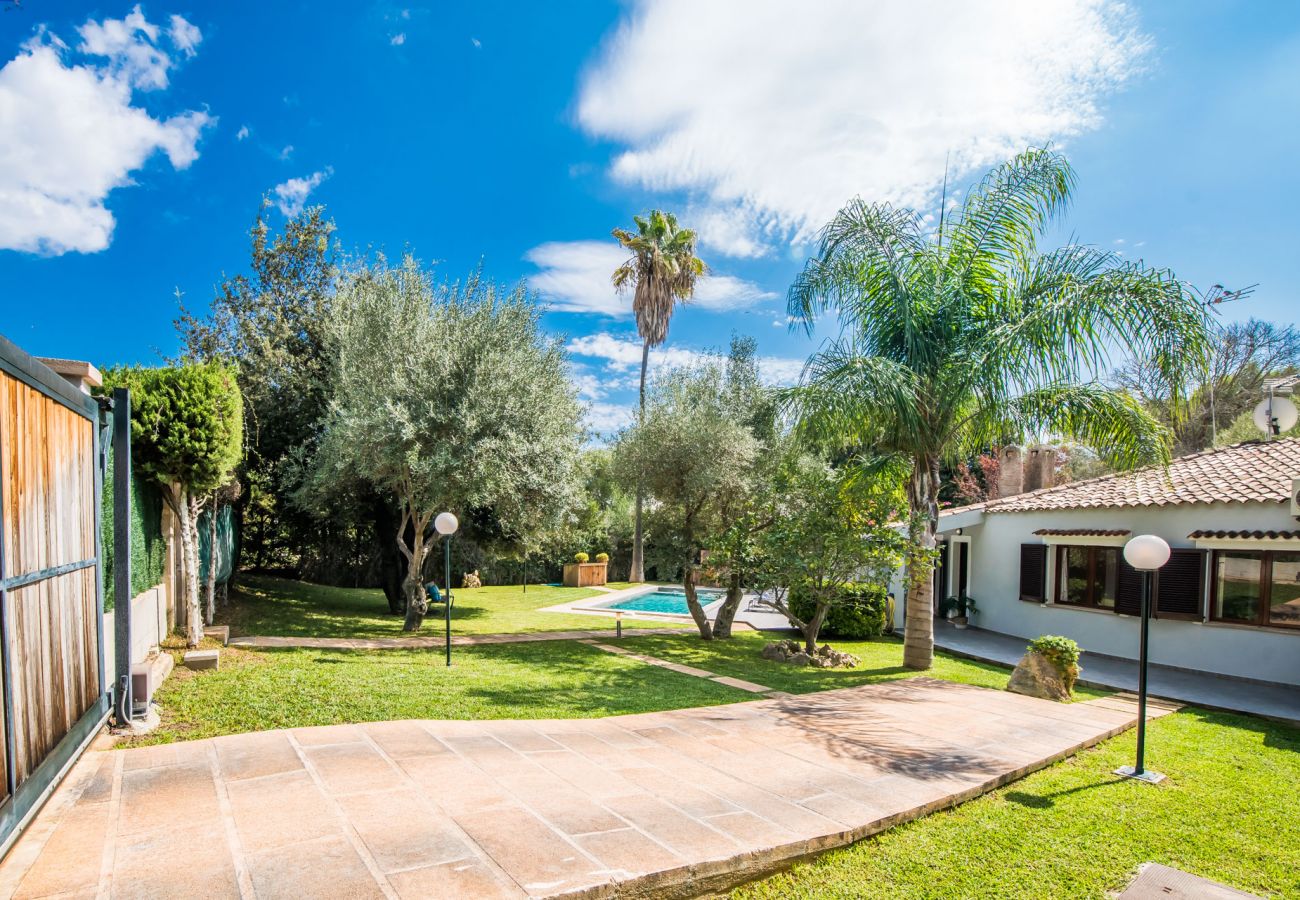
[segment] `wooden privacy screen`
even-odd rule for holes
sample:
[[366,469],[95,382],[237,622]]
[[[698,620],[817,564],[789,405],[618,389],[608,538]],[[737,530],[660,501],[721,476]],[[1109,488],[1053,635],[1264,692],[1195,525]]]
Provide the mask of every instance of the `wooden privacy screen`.
[[21,785],[100,696],[97,577],[95,438],[93,421],[0,370],[0,516],[4,575],[9,581],[60,567],[70,569],[33,583],[9,588],[5,602],[7,641],[3,647],[11,683],[3,686],[12,699],[15,783]]

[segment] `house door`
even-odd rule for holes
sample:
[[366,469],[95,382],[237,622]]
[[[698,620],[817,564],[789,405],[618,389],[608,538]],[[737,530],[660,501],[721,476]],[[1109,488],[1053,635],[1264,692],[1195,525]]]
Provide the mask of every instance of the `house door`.
[[956,538],[951,544],[952,552],[954,559],[952,566],[950,590],[948,596],[960,596],[969,594],[970,546],[969,538]]

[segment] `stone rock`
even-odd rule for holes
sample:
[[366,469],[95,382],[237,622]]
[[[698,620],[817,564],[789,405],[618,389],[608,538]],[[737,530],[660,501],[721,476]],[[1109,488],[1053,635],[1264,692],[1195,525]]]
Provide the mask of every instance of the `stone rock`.
[[1052,662],[1036,652],[1030,651],[1025,653],[1013,672],[1007,687],[1009,691],[1043,699],[1065,702],[1071,698],[1070,690]]
[[809,664],[811,658],[807,653],[800,651],[790,656],[787,661],[797,665],[805,665]]
[[219,651],[215,649],[209,650],[191,650],[184,653],[183,663],[186,667],[196,671],[213,670],[219,668]]
[[828,645],[822,645],[812,654],[807,653],[800,642],[788,639],[767,644],[760,653],[763,658],[799,665],[807,665],[819,668],[857,667],[859,659],[849,654],[836,651]]

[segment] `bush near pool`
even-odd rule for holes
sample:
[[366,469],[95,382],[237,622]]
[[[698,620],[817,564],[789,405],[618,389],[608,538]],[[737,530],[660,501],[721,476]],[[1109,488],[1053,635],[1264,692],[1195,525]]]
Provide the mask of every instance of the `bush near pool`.
[[[843,587],[831,605],[820,634],[829,638],[852,639],[864,639],[879,636],[885,632],[888,594],[886,590],[877,585],[869,584],[848,584]],[[803,591],[796,589],[791,592],[789,603],[792,612],[806,623],[814,615],[815,603]]]

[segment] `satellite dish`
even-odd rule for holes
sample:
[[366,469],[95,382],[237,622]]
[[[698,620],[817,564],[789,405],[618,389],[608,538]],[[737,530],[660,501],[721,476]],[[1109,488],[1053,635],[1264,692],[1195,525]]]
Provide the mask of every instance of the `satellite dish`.
[[[1290,400],[1284,397],[1274,397],[1262,401],[1254,408],[1253,419],[1256,426],[1267,435],[1275,435],[1289,430],[1295,426],[1300,418],[1296,405]],[[1272,421],[1270,423],[1270,405]]]

